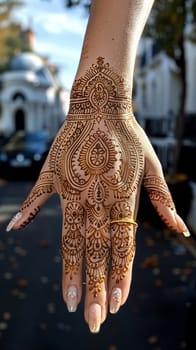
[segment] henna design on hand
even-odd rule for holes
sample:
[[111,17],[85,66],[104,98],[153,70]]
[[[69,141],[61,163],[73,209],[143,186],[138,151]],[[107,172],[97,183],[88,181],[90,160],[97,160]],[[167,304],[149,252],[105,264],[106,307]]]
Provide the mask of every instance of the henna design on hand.
[[86,233],[86,269],[87,275],[89,279],[89,290],[93,292],[94,298],[101,290],[101,285],[104,281],[107,275],[108,268],[110,256],[110,243],[111,245],[109,234],[109,208],[105,204],[105,202],[109,196],[109,192],[107,188],[97,175],[88,190],[88,198],[86,202],[87,214],[88,229]]
[[[65,205],[64,218],[64,228],[62,240],[62,253],[65,269],[65,273],[70,275],[70,280],[77,272],[83,256],[85,239],[86,265],[89,287],[95,297],[98,293],[107,275],[109,261],[111,256],[110,219],[110,208],[117,201],[125,199],[127,204],[135,198],[135,193],[141,184],[144,166],[144,152],[142,146],[132,125],[133,118],[131,97],[125,81],[103,58],[99,56],[97,60],[81,78],[75,81],[71,92],[70,109],[65,122],[54,141],[42,172],[30,195],[24,203],[22,210],[31,206],[40,197],[46,194],[51,194],[57,191]],[[117,225],[113,224],[113,273],[120,261],[123,266],[115,279],[122,279],[131,258],[131,236],[127,224]],[[80,232],[84,227],[84,211],[86,211],[87,227],[84,239]],[[119,246],[121,234],[127,246],[124,252]],[[115,249],[114,245],[119,245]]]
[[171,224],[168,218],[168,213],[166,213],[160,209],[160,204],[164,205],[165,207],[169,209],[170,213],[175,216],[176,211],[174,203],[168,187],[164,179],[158,176],[154,176],[153,175],[149,176],[145,176],[143,183],[145,188],[146,188],[148,195],[163,222],[174,232],[178,232],[178,229]]
[[113,223],[111,228],[112,250],[112,278],[115,279],[116,285],[125,278],[126,274],[130,267],[130,263],[132,262],[135,255],[136,245],[134,237],[133,229],[133,225],[128,223]]
[[32,206],[32,204],[35,205],[35,206],[28,215],[24,222],[24,219],[23,221],[17,229],[21,229],[25,227],[33,220],[40,210],[40,205],[35,202],[42,196],[46,195],[50,195],[55,192],[54,191],[53,176],[52,172],[44,171],[40,173],[39,177],[35,185],[26,199],[23,204],[20,210],[21,213]]
[[[99,57],[96,64],[92,65],[83,77],[76,81],[71,92],[70,110],[65,126],[57,137],[49,156],[49,162],[50,170],[56,174],[56,186],[64,200],[81,201],[87,213],[86,248],[86,269],[89,282],[89,288],[95,297],[101,289],[101,285],[106,278],[111,252],[111,245],[109,233],[110,222],[109,207],[118,199],[126,198],[128,202],[133,192],[140,186],[142,178],[144,165],[144,154],[139,140],[131,126],[132,114],[132,105],[125,82],[110,66],[109,63],[105,63],[103,58]],[[63,241],[63,256],[66,268],[66,273],[71,273],[73,263],[69,254],[68,235],[68,226],[66,226]],[[126,229],[121,233],[125,241],[129,237],[128,247],[126,249],[126,255],[123,268],[127,268],[132,255],[132,242]],[[119,253],[123,260],[123,251],[113,249],[113,272],[119,261]],[[114,232],[113,245],[118,243],[120,239],[119,232]],[[80,243],[80,252],[84,248]],[[121,280],[124,272],[120,271]],[[78,251],[75,255],[80,256]]]
[[33,209],[32,212],[29,213],[28,216],[25,221],[23,221],[19,228],[20,229],[22,229],[26,227],[29,223],[33,221],[33,220],[39,212],[40,211],[40,207],[37,207]]
[[172,198],[170,192],[166,183],[161,177],[157,176],[151,176],[153,175],[144,177],[143,184],[146,189],[151,200],[164,205],[172,209],[173,211],[175,208],[175,206]]
[[65,208],[64,213],[64,234],[62,238],[62,245],[61,250],[63,258],[65,274],[69,275],[72,281],[73,275],[77,273],[82,261],[84,255],[85,247],[85,238],[83,233],[82,235],[82,230],[84,226],[84,209],[80,203],[74,202],[68,202]]
[[99,123],[103,118],[108,120],[130,119],[132,115],[132,100],[130,94],[130,89],[128,88],[126,83],[121,76],[116,73],[115,70],[110,67],[109,63],[105,63],[103,57],[97,57],[97,64],[93,64],[86,73],[86,74],[76,81],[73,86],[71,93],[69,116],[69,119],[75,119],[77,117],[78,120],[82,119],[89,120],[95,119]]
[[89,279],[89,290],[93,292],[94,297],[97,297],[98,293],[102,290],[101,285],[104,281],[107,275],[110,256],[110,239],[107,234],[109,226],[105,225],[104,227],[97,229],[91,225],[86,233],[86,272]]
[[[112,251],[112,278],[115,279],[117,285],[125,276],[135,255],[136,244],[135,241],[135,232],[134,234],[135,229],[133,225],[127,222],[121,223],[112,223],[111,226]],[[117,202],[112,206],[111,213],[111,220],[119,220],[123,218],[133,218],[133,214],[129,204],[124,201]]]
[[35,185],[27,198],[24,202],[22,207],[21,210],[22,211],[27,208],[31,206],[37,199],[43,195],[47,194],[51,194],[54,193],[53,173],[48,171],[45,171],[41,172],[39,177]]

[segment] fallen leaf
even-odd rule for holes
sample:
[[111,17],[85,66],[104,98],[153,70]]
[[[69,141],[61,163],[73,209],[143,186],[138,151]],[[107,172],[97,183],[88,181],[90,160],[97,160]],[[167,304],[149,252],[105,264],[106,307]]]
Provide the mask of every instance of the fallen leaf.
[[47,276],[41,276],[40,280],[42,284],[47,284],[49,280]]
[[154,276],[155,275],[156,276],[160,274],[160,269],[156,267],[157,268],[153,268],[152,272]]
[[52,302],[47,305],[47,310],[49,314],[53,314],[56,313],[56,307],[55,303]]
[[5,260],[5,254],[1,253],[0,254],[0,260]]
[[2,316],[3,319],[7,321],[11,319],[11,313],[9,312],[4,312]]
[[141,268],[155,267],[159,266],[159,260],[157,255],[153,255],[149,257],[148,257],[142,262],[140,266],[141,266]]
[[20,300],[24,300],[26,297],[26,293],[20,292],[19,293],[17,296],[18,299]]
[[161,288],[159,287],[163,287],[163,281],[161,279],[156,279],[158,280],[155,280],[154,284],[156,285],[154,286]]
[[70,332],[72,329],[72,327],[70,325],[66,324],[62,323],[64,322],[60,322],[57,324],[57,328],[62,331]]
[[178,275],[182,274],[181,273],[181,269],[179,268],[175,268],[173,269],[172,270],[172,274],[177,276]]
[[53,259],[55,263],[60,263],[62,260],[60,256],[55,256],[54,259]]
[[5,322],[0,322],[0,330],[3,331],[1,330],[6,330],[8,328],[8,324]]
[[55,292],[59,291],[60,287],[60,285],[58,284],[53,284],[52,288]]
[[163,256],[166,257],[170,256],[171,254],[172,253],[168,250],[164,250],[163,252]]
[[40,323],[39,327],[42,331],[46,331],[47,329],[47,324],[45,323]]
[[5,249],[5,244],[4,243],[0,241],[0,251],[6,250]]
[[50,241],[48,240],[41,240],[39,244],[41,248],[49,248],[51,245]]
[[15,253],[19,255],[20,256],[26,256],[27,255],[27,251],[23,248],[19,246],[16,246],[14,249]]
[[155,243],[153,239],[152,238],[148,238],[147,236],[146,241],[146,245],[149,247],[154,247]]
[[112,344],[112,345],[109,346],[108,350],[118,350],[117,346]]
[[150,229],[148,228],[152,228],[152,226],[149,222],[145,221],[142,223],[143,228]]
[[9,245],[13,245],[15,242],[14,238],[13,237],[9,237],[7,241],[7,242]]
[[148,343],[152,345],[157,343],[158,341],[158,337],[156,336],[150,336],[148,339]]
[[5,272],[4,275],[4,279],[9,280],[11,280],[13,278],[13,274],[9,272]]
[[18,286],[22,287],[26,287],[29,286],[29,281],[26,279],[19,279],[17,283],[18,285]]

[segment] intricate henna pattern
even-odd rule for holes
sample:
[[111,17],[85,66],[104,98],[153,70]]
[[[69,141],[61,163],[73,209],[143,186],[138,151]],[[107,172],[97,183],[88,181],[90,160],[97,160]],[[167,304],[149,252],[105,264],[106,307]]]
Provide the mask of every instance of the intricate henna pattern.
[[[41,173],[35,185],[29,195],[24,202],[20,210],[22,212],[26,209],[28,209],[32,204],[36,203],[37,199],[42,196],[48,194],[46,195],[50,195],[55,192],[54,191],[53,176],[52,172],[50,172],[46,171]],[[21,229],[27,226],[34,218],[38,213],[40,210],[40,206],[36,205],[34,209],[28,215],[27,219],[20,225],[19,229]]]
[[[132,224],[126,223],[113,223],[111,226],[112,248],[112,277],[117,284],[124,278],[130,266],[130,264],[134,257],[135,253],[135,247],[136,247],[134,235],[134,228]],[[124,201],[117,202],[112,206],[111,213],[111,219],[116,220],[124,218],[133,218],[133,214],[129,204]]]
[[133,225],[128,223],[113,223],[111,228],[112,246],[112,278],[116,280],[115,281],[117,284],[125,277],[128,270],[130,266],[130,264],[134,257],[135,253],[135,248],[136,246],[133,231]]
[[102,228],[97,229],[91,225],[86,233],[87,238],[86,239],[86,269],[87,275],[89,279],[89,290],[93,292],[94,298],[101,290],[101,285],[104,281],[106,277],[109,263],[110,255],[110,238],[106,236],[109,229],[108,225],[106,225]]
[[75,118],[84,120],[90,119],[90,120],[94,119],[100,122],[102,118],[111,120],[118,119],[130,119],[132,115],[132,102],[129,91],[124,80],[110,67],[109,63],[105,63],[104,58],[100,57],[97,60],[97,64],[93,64],[83,77],[76,81],[74,85],[71,93],[69,117],[70,119]]
[[[96,298],[107,275],[110,259],[112,277],[118,284],[125,276],[135,255],[135,235],[136,225],[134,220],[136,191],[140,188],[143,176],[144,166],[145,142],[141,144],[137,135],[137,129],[132,112],[132,104],[126,83],[103,58],[99,56],[97,60],[81,78],[75,81],[71,94],[70,108],[68,116],[63,126],[59,132],[51,148],[44,168],[36,184],[23,205],[21,211],[28,209],[33,203],[36,209],[30,213],[28,217],[21,227],[26,225],[39,212],[39,205],[48,196],[57,191],[65,207],[63,215],[63,223],[62,252],[65,273],[71,280],[77,274],[82,263],[83,257],[85,255],[86,268],[88,287]],[[165,223],[169,226],[167,215],[160,210],[160,203],[174,212],[175,207],[167,186],[163,179],[158,176],[146,176],[143,181],[151,200]],[[127,217],[127,222],[122,220]]]
[[177,232],[179,231],[172,225],[170,223],[166,215],[164,215],[160,209],[159,205],[160,203],[175,213],[176,211],[174,203],[167,185],[165,181],[160,177],[156,176],[149,176],[144,178],[144,185],[151,200],[159,215],[162,220],[172,231]]
[[34,208],[32,212],[30,212],[26,220],[24,221],[23,222],[20,226],[20,229],[25,228],[31,221],[32,223],[32,221],[39,212],[40,211],[40,207],[35,207],[37,208]]
[[149,177],[145,177],[143,182],[145,189],[146,187],[147,192],[157,211],[162,218],[166,223],[168,226],[168,223],[161,213],[159,209],[159,203],[160,203],[169,208],[172,210],[175,210],[175,206],[166,182],[160,177],[156,176],[147,176]]
[[[132,103],[123,80],[100,56],[96,65],[92,65],[83,77],[75,82],[71,95],[70,110],[65,126],[59,134],[51,150],[49,160],[50,170],[54,172],[58,180],[57,188],[60,188],[61,195],[64,200],[81,201],[87,213],[88,228],[86,232],[86,267],[89,283],[89,287],[95,297],[100,290],[107,273],[110,255],[110,242],[109,231],[110,221],[109,208],[117,198],[130,200],[132,193],[136,191],[141,182],[144,165],[144,157],[141,145],[134,131],[131,127],[132,111]],[[73,250],[72,263],[69,254],[69,247],[67,243],[68,227],[66,226],[66,234],[63,239],[64,259],[67,273],[71,272],[74,261],[79,261],[81,254]],[[123,259],[123,253],[114,249],[114,267]],[[122,225],[117,225],[113,240],[116,244],[121,234]],[[130,247],[132,243],[128,243],[127,254],[123,267],[128,266],[131,254]],[[124,229],[123,234],[124,239],[127,240],[127,226],[123,225]],[[121,270],[119,278],[123,278],[125,272]],[[83,247],[81,242],[78,247],[82,253]],[[77,236],[75,232],[72,236]]]
[[65,209],[64,218],[64,234],[62,238],[62,247],[61,249],[64,262],[64,270],[66,274],[69,274],[71,280],[73,278],[73,274],[76,274],[80,266],[82,259],[84,255],[85,243],[85,239],[82,233],[82,229],[84,225],[84,210],[80,203],[74,202],[68,202]]
[[[86,268],[90,289],[95,297],[100,290],[102,283],[106,277],[111,253],[109,230],[110,226],[110,208],[118,200],[120,204],[113,206],[112,215],[117,218],[120,211],[125,216],[131,216],[131,211],[127,212],[128,204],[132,199],[133,194],[141,184],[144,166],[144,154],[143,149],[135,132],[131,125],[133,120],[132,103],[126,83],[103,58],[99,56],[97,60],[81,78],[75,82],[71,93],[70,110],[64,125],[59,132],[51,148],[47,161],[47,167],[48,171],[42,172],[38,181],[30,195],[24,203],[23,209],[28,208],[36,199],[44,194],[49,194],[56,190],[59,194],[66,207],[64,213],[64,234],[62,240],[62,254],[66,273],[71,279],[78,270],[84,251],[84,238],[81,233],[84,223],[84,209],[87,215],[86,244]],[[130,225],[124,224],[112,224],[113,236],[112,260],[114,276],[114,268],[118,269],[116,280],[123,279],[133,254],[133,244]],[[125,204],[121,204],[123,200],[127,200]],[[124,240],[126,246],[121,247]]]
[[109,209],[105,203],[109,195],[108,189],[106,187],[100,180],[98,176],[96,176],[90,187],[88,191],[88,200],[86,201],[87,215],[88,229],[86,233],[86,270],[89,280],[89,288],[93,293],[95,298],[101,289],[101,285],[105,279],[107,272],[109,263],[110,255],[110,248],[109,225]]
[[25,201],[22,206],[21,210],[23,210],[27,208],[40,197],[45,194],[50,194],[54,193],[53,175],[52,172],[51,172],[46,171],[41,173],[37,181],[30,194]]
[[168,187],[161,177],[155,176],[148,176],[144,178],[143,182],[144,186],[146,189],[151,200],[154,201],[158,203],[158,202],[172,209],[175,209],[175,205],[174,204],[170,193]]

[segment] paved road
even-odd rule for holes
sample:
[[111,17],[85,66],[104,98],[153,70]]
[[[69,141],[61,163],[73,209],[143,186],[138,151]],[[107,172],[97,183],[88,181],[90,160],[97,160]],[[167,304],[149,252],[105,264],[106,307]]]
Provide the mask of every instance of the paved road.
[[139,228],[137,238],[137,252],[134,267],[132,290],[128,301],[117,315],[110,315],[98,335],[91,335],[83,319],[83,302],[76,314],[69,314],[62,300],[61,291],[61,261],[59,253],[59,246],[61,230],[61,217],[58,199],[54,197],[42,210],[36,220],[23,231],[6,233],[4,229],[9,217],[16,212],[32,185],[30,182],[0,182],[0,350],[151,350],[165,350],[196,349],[195,330],[195,310],[192,303],[194,291],[193,283],[196,267],[194,253],[190,254],[185,245],[187,241],[181,240],[167,231],[158,231],[144,223]]

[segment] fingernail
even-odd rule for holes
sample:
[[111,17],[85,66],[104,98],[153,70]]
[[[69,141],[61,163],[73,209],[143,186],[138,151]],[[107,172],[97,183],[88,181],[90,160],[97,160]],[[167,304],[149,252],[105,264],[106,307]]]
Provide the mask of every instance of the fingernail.
[[11,220],[6,228],[7,233],[8,232],[11,231],[11,230],[17,221],[22,217],[22,213],[20,212],[18,212],[18,213],[14,215],[14,216]]
[[183,232],[182,232],[185,238],[186,237],[187,238],[191,236],[190,232],[188,230]]
[[177,223],[178,231],[182,233],[186,238],[191,236],[190,232],[189,231],[189,230],[184,222],[181,218],[177,213],[174,213],[176,222]]
[[89,326],[91,333],[98,333],[100,329],[101,319],[101,306],[98,304],[92,304],[89,309]]
[[110,306],[110,313],[114,314],[118,312],[121,305],[122,293],[121,289],[119,288],[114,288],[112,291],[111,295]]
[[69,312],[75,312],[77,309],[77,291],[76,287],[72,286],[71,285],[68,289],[67,296],[67,307]]

